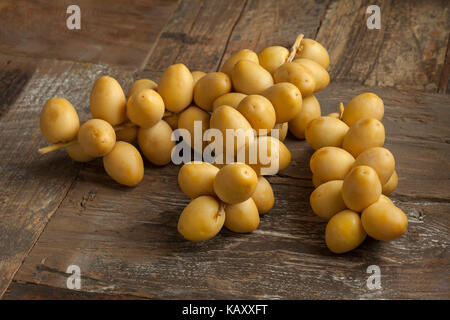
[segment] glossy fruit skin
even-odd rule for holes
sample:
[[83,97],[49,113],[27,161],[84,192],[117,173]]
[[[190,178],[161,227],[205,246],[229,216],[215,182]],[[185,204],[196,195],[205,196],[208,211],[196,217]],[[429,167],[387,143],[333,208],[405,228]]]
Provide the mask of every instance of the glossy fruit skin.
[[199,79],[194,88],[194,98],[195,104],[204,110],[208,112],[212,112],[213,103],[215,99],[225,94],[230,92],[231,88],[231,81],[228,75],[219,71],[214,73],[209,73]]
[[274,84],[273,79],[271,74],[257,63],[247,60],[240,60],[234,67],[231,73],[231,77],[234,89],[238,92],[243,93],[248,95],[253,94],[261,94],[265,90]]
[[[249,95],[243,99],[238,106],[237,109],[248,121],[252,127],[252,128],[256,130],[256,135],[262,135],[270,133],[271,129],[275,126],[276,116],[275,110],[272,104],[268,99],[263,96],[259,95]],[[266,131],[262,133],[261,129]]]
[[342,115],[342,119],[347,125],[351,126],[357,121],[361,119],[374,118],[380,121],[382,120],[384,113],[384,105],[383,100],[373,93],[363,93],[353,98],[346,106]]
[[162,98],[155,90],[151,89],[142,89],[134,94],[128,99],[127,106],[127,118],[133,123],[143,128],[147,128],[152,126],[162,119],[164,114],[165,110],[164,102]]
[[255,203],[258,210],[259,214],[264,214],[268,212],[274,206],[275,200],[274,193],[272,188],[268,180],[261,176],[258,176],[258,182],[256,188],[251,197]]
[[225,205],[225,227],[231,231],[239,233],[249,233],[257,229],[260,219],[257,207],[255,203],[252,198],[250,198],[242,202],[235,204]]
[[301,47],[299,51],[295,54],[295,59],[302,58],[306,58],[314,61],[318,63],[326,70],[328,69],[330,61],[328,52],[320,43],[312,39],[304,38],[301,42]]
[[242,60],[246,60],[254,62],[258,64],[259,64],[259,61],[258,56],[254,51],[247,49],[242,49],[230,57],[223,65],[220,71],[227,74],[227,75],[231,77],[232,71],[237,62],[241,61]]
[[315,150],[317,150],[323,147],[341,147],[343,142],[344,138],[349,130],[349,127],[342,121],[338,119],[330,117],[320,117],[311,121],[306,128],[305,133],[305,137],[310,146]]
[[228,204],[235,204],[249,199],[255,190],[258,182],[257,176],[253,169],[244,163],[231,163],[220,169],[215,178],[214,183],[214,190],[216,195],[224,202]]
[[387,202],[378,202],[366,208],[362,213],[361,217],[362,223],[368,235],[377,240],[388,241],[394,240],[402,235],[407,231],[408,221],[407,217],[402,210],[394,205]]
[[136,126],[130,126],[116,131],[116,140],[118,141],[122,141],[130,143],[132,143],[137,139],[138,129],[140,129]]
[[332,180],[343,180],[351,169],[355,160],[353,156],[349,153],[341,148],[333,147],[325,147],[318,150],[311,156],[310,161],[310,168],[312,172],[317,179],[323,183]]
[[350,210],[343,210],[332,217],[328,222],[325,233],[325,238],[327,246],[333,253],[341,254],[342,253],[348,252],[358,247],[365,239],[367,235],[363,227],[359,214]]
[[97,79],[92,89],[90,96],[90,111],[93,118],[105,120],[113,126],[125,122],[126,118],[126,99],[122,88],[118,82],[114,78],[107,76],[102,76]]
[[320,217],[328,220],[337,213],[346,209],[346,206],[343,200],[341,192],[342,190],[343,180],[333,180],[322,184],[315,189],[311,194],[310,199],[310,204],[313,211],[316,214]]
[[351,126],[343,140],[342,145],[343,148],[352,154],[355,158],[364,151],[370,148],[375,147],[381,147],[384,145],[385,137],[385,129],[383,125],[379,120],[372,118],[365,118],[357,121]]
[[325,68],[324,68],[318,63],[312,60],[304,58],[299,58],[292,61],[295,63],[297,63],[305,67],[311,74],[314,78],[316,87],[314,91],[319,91],[327,87],[330,81],[330,77],[328,73]]
[[394,172],[389,179],[382,187],[382,193],[387,196],[389,195],[397,188],[398,184],[398,176],[396,171],[394,169]]
[[90,156],[84,152],[84,151],[79,143],[77,143],[70,146],[66,147],[66,150],[71,159],[77,162],[87,162],[91,161],[95,159],[95,157]]
[[158,92],[161,96],[168,111],[175,112],[180,112],[191,104],[193,98],[194,80],[190,71],[184,64],[179,63],[170,66],[165,70],[160,79],[158,86]]
[[52,98],[47,101],[42,110],[40,116],[40,130],[48,142],[53,143],[59,143],[71,141],[76,139],[80,125],[78,114],[72,104],[67,100],[63,98]]
[[289,130],[293,135],[299,139],[305,139],[305,132],[308,125],[311,121],[317,118],[321,117],[321,110],[320,105],[318,101],[313,94],[303,99],[302,108],[300,112],[291,120],[289,122]]
[[313,94],[317,91],[316,88],[316,84],[313,76],[310,71],[303,66],[297,63],[291,62],[287,62],[279,67],[273,74],[274,81],[275,83],[288,82],[294,84],[299,90],[303,98]]
[[223,226],[225,219],[225,212],[220,206],[219,202],[216,198],[209,196],[200,196],[200,197],[193,199],[185,208],[180,215],[177,228],[179,233],[186,239],[192,241],[202,241],[210,239],[219,233]]
[[276,114],[276,123],[282,123],[290,121],[300,113],[302,109],[303,101],[302,96],[299,89],[294,85],[288,82],[280,82],[270,87],[263,92],[262,95],[269,99],[273,106],[275,110]]
[[126,97],[128,98],[132,96],[134,93],[139,92],[144,89],[151,89],[157,91],[158,85],[156,82],[150,79],[144,79],[146,78],[142,79],[136,80],[128,90]]
[[283,142],[285,139],[287,135],[288,131],[288,122],[283,122],[285,123],[281,123],[275,124],[275,125],[269,134],[270,136],[274,136],[273,131],[274,129],[279,130],[278,135],[278,139]]
[[247,95],[242,93],[234,92],[230,92],[225,94],[218,97],[214,100],[212,110],[214,111],[219,107],[223,105],[226,105],[232,107],[236,109],[239,104]]
[[159,166],[165,165],[170,163],[172,150],[175,145],[175,141],[171,141],[172,130],[170,126],[164,120],[160,120],[157,124],[149,128],[140,128],[138,132],[138,142],[140,149],[146,158],[152,163]]
[[[227,140],[226,129],[235,130],[235,135],[233,141],[235,155],[237,150],[243,147],[254,140],[254,133],[250,123],[248,121],[240,112],[233,108],[229,106],[221,106],[214,111],[211,116],[210,121],[210,128],[218,129],[222,133],[223,139],[223,147],[224,152],[227,144]],[[236,131],[241,129],[241,132]]]
[[[256,172],[258,176],[263,175],[273,175],[287,168],[291,160],[291,153],[284,143],[277,139],[271,136],[260,136],[245,147],[245,162]],[[238,161],[240,161],[239,156],[238,157]]]
[[203,195],[215,196],[214,189],[214,180],[219,169],[213,165],[205,162],[191,162],[183,165],[180,170],[178,174],[178,183],[182,191],[191,198],[193,199]]
[[391,152],[387,149],[382,147],[373,147],[362,152],[356,159],[353,167],[360,165],[365,165],[370,167],[374,169],[378,175],[381,184],[383,185],[387,183],[390,178],[394,173],[395,169],[395,161],[394,157]]
[[84,152],[88,155],[92,157],[99,157],[103,156],[107,154],[111,151],[114,146],[116,142],[116,137],[115,132],[112,126],[107,122],[103,120],[99,119],[91,119],[81,125],[78,134],[78,141],[82,148]]
[[278,46],[270,46],[262,50],[258,55],[260,65],[264,68],[269,72],[272,73],[280,66],[285,63],[289,55],[289,50],[284,47]]
[[121,141],[117,141],[110,153],[103,157],[103,163],[105,170],[110,177],[120,184],[132,187],[140,183],[144,175],[144,165],[143,160],[138,150],[134,146],[129,143]]
[[204,75],[205,77],[206,73],[202,71],[194,71],[193,70],[192,75],[194,82],[194,88],[195,86],[199,79],[200,80]]
[[325,116],[335,118],[337,119],[340,119],[340,113],[335,112],[331,113]]
[[[209,129],[210,123],[210,117],[209,113],[198,107],[194,106],[190,106],[183,111],[179,116],[178,121],[178,129],[185,129],[189,131],[191,140],[185,140],[190,146],[193,149],[201,153],[203,149],[206,146],[207,142],[203,140],[203,135],[206,130]],[[201,121],[201,132],[198,132],[202,135],[199,137],[195,136],[195,121]],[[197,145],[193,144],[196,138],[198,140]]]
[[381,185],[377,173],[371,167],[365,166],[357,166],[352,169],[345,178],[342,187],[342,195],[345,205],[350,209],[357,212],[361,212],[370,205],[378,201],[381,194]]

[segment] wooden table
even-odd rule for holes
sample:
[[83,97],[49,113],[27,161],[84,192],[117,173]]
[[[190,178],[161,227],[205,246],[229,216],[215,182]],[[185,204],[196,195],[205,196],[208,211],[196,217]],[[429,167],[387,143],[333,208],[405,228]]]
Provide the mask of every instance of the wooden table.
[[[210,298],[295,299],[450,298],[449,267],[450,156],[449,39],[450,8],[447,1],[375,1],[381,7],[381,29],[368,30],[366,8],[374,1],[220,0],[80,1],[4,0],[0,2],[0,243],[0,295],[5,299],[80,298],[121,299]],[[83,120],[88,119],[88,96],[95,79],[104,73],[113,76],[126,88],[137,78],[150,77],[156,81],[166,66],[182,61],[192,70],[215,71],[233,52],[243,48],[259,50],[269,45],[289,46],[299,32],[318,40],[329,50],[331,85],[317,95],[325,115],[361,92],[373,91],[383,98],[386,108],[384,122],[387,133],[386,145],[395,154],[400,181],[392,200],[408,214],[409,232],[397,240],[387,243],[367,239],[358,249],[343,255],[333,255],[324,244],[325,222],[312,213],[307,199],[313,189],[308,164],[312,151],[305,142],[288,137],[287,142],[293,156],[291,165],[280,174],[269,178],[276,195],[276,206],[262,218],[259,229],[251,234],[242,235],[223,230],[216,238],[204,243],[192,243],[183,240],[176,230],[177,218],[189,199],[177,188],[177,166],[156,167],[146,162],[145,178],[137,188],[127,188],[116,184],[105,174],[100,160],[85,164],[73,163],[63,151],[40,156],[36,148],[47,145],[39,130],[39,113],[46,100],[54,96],[64,96],[76,106]],[[81,7],[81,30],[67,30],[66,9],[70,3]],[[82,277],[80,290],[67,289],[67,267],[78,264]],[[381,289],[369,289],[366,284],[369,265],[378,265],[381,271]]]

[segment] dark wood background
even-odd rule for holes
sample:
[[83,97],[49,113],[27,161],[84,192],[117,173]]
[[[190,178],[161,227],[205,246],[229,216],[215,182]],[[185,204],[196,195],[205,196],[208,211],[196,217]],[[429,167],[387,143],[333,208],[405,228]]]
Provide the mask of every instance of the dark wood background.
[[[4,299],[87,298],[111,299],[218,298],[296,298],[318,299],[379,298],[450,299],[449,271],[450,149],[449,47],[450,9],[446,0],[411,1],[241,0],[148,0],[69,0],[1,0],[0,5],[0,294]],[[367,239],[358,249],[343,255],[334,255],[325,247],[324,232],[326,223],[312,213],[308,201],[312,186],[308,163],[312,151],[305,142],[288,137],[287,144],[293,155],[292,163],[284,172],[269,178],[276,194],[276,207],[262,218],[259,230],[242,236],[225,230],[207,243],[191,243],[183,240],[176,230],[177,218],[189,199],[177,187],[177,167],[170,165],[161,168],[146,164],[145,178],[137,188],[120,187],[106,175],[99,160],[85,165],[72,162],[63,151],[40,156],[36,149],[47,144],[39,131],[39,113],[46,100],[54,96],[64,96],[76,106],[83,120],[88,118],[88,96],[95,79],[104,74],[114,76],[126,90],[135,78],[150,77],[156,81],[165,67],[181,61],[192,70],[215,71],[236,50],[244,48],[259,50],[269,45],[290,46],[299,32],[318,40],[328,49],[331,59],[330,74],[333,82],[317,96],[325,114],[360,93],[371,90],[381,96],[385,103],[386,146],[395,154],[400,181],[392,200],[408,214],[410,231],[399,239],[388,243]],[[81,8],[81,30],[70,31],[66,27],[66,7],[77,3]],[[81,290],[68,290],[66,285],[68,265],[79,265],[82,273]],[[366,9],[371,3],[381,6],[381,30],[368,30]],[[381,267],[381,290],[369,290],[366,285],[368,265]]]

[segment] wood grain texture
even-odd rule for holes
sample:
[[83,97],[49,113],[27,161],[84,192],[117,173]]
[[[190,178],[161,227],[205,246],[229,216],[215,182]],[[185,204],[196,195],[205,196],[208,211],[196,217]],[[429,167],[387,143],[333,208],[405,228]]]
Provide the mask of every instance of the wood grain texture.
[[187,1],[182,1],[164,29],[157,44],[150,57],[144,71],[143,76],[153,72],[162,72],[169,66],[175,63],[183,63],[192,71],[199,70],[207,72],[212,72],[216,70],[221,57],[226,46],[228,38],[234,25],[238,19],[245,5],[246,1],[240,0],[231,0],[227,1],[215,0],[204,1],[202,0],[191,0]]
[[[35,57],[55,58],[69,60],[123,65],[133,67],[141,67],[151,49],[157,40],[162,29],[177,5],[177,0],[152,0],[148,1],[138,0],[128,1],[124,0],[116,1],[99,0],[61,1],[35,0],[31,1],[17,0],[4,0],[0,5],[0,20],[2,24],[0,31],[0,51],[15,54],[23,54]],[[81,11],[81,30],[69,30],[66,26],[66,19],[70,16],[66,12],[68,5],[77,4]]]
[[[126,85],[131,82],[132,72],[121,69],[113,69],[105,66],[48,60],[35,60],[31,58],[0,56],[0,66],[9,61],[17,76],[12,76],[13,81],[10,85],[17,85],[16,89],[7,90],[6,98],[2,96],[2,101],[15,103],[2,108],[3,112],[0,121],[0,183],[1,187],[0,192],[0,297],[6,289],[11,279],[32,247],[52,215],[59,206],[79,172],[80,165],[73,163],[64,151],[56,152],[43,156],[38,154],[37,148],[46,145],[39,128],[39,115],[42,107],[49,98],[56,96],[64,96],[76,107],[82,120],[86,120],[88,111],[88,99],[91,87],[97,77],[103,74],[110,74]],[[15,98],[16,92],[24,81],[28,79],[20,94]]]
[[432,92],[436,92],[438,88],[446,54],[450,25],[450,9],[446,0],[414,1],[401,1],[383,0],[376,3],[381,9],[381,29],[369,30],[366,25],[366,21],[369,16],[366,12],[366,8],[374,3],[368,0],[349,1],[345,0],[331,2],[323,20],[316,39],[328,49],[331,59],[330,72],[333,80],[342,81],[353,81],[363,84],[373,86],[393,87],[401,89],[414,89]]
[[305,37],[314,38],[326,9],[328,1],[302,1],[292,0],[270,1],[249,0],[230,37],[227,48],[222,60],[222,64],[233,54],[238,51],[245,48],[251,49],[258,52],[268,46],[280,45],[290,49],[298,34],[303,33]]
[[[67,276],[64,271],[71,264],[79,265],[82,273],[82,291],[99,294],[130,295],[148,298],[187,298],[202,299],[219,298],[290,299],[393,298],[446,298],[450,290],[446,275],[449,263],[448,214],[450,207],[448,156],[448,110],[441,105],[450,101],[446,95],[418,93],[413,98],[410,93],[393,90],[378,89],[387,106],[385,122],[390,138],[387,145],[397,158],[401,185],[393,197],[395,203],[407,213],[409,220],[409,232],[394,242],[380,242],[368,239],[356,250],[344,255],[335,255],[329,252],[324,243],[325,222],[313,214],[309,205],[309,195],[313,190],[308,169],[309,158],[312,152],[305,142],[288,138],[287,143],[293,155],[291,166],[279,175],[269,178],[276,195],[276,206],[262,218],[259,228],[251,234],[234,234],[225,229],[215,238],[204,243],[193,243],[183,240],[176,230],[177,218],[189,200],[177,187],[177,166],[171,165],[160,168],[147,164],[144,179],[140,185],[132,189],[120,186],[102,172],[100,162],[93,162],[82,168],[79,177],[17,274],[14,280],[65,289]],[[330,111],[341,101],[349,101],[355,94],[368,90],[367,86],[345,89],[344,85],[329,86],[319,97],[324,110]],[[382,274],[382,289],[373,291],[366,288],[366,268],[373,264],[380,266]],[[408,98],[417,100],[414,104],[408,103]],[[436,134],[441,129],[441,140]]]

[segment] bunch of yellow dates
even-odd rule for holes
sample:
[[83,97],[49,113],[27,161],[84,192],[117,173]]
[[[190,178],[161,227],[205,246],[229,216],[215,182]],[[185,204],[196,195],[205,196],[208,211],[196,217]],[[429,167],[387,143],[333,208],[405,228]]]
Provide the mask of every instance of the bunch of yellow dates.
[[[384,102],[374,93],[364,93],[353,98],[344,109],[341,103],[339,113],[333,113],[323,117],[317,116],[306,124],[304,134],[306,140],[315,151],[310,160],[310,168],[313,174],[313,183],[316,188],[310,196],[310,202],[313,212],[328,221],[325,233],[326,244],[332,252],[343,253],[354,249],[360,245],[368,235],[375,239],[387,241],[395,239],[406,232],[408,221],[406,215],[387,196],[394,191],[398,183],[394,157],[390,151],[383,147],[385,140],[385,129],[381,121],[384,114]],[[320,108],[317,103],[312,103],[314,111],[320,115]]]

